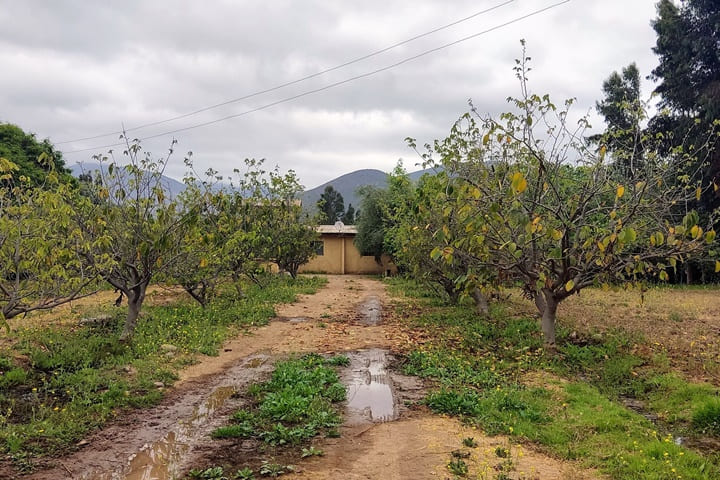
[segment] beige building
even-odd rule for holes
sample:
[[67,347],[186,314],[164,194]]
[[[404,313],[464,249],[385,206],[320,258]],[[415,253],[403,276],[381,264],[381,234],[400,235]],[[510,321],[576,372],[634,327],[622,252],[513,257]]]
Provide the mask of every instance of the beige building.
[[316,255],[307,263],[300,267],[299,272],[338,274],[378,274],[395,273],[396,267],[386,255],[379,264],[373,256],[362,256],[354,243],[354,239],[357,234],[357,228],[352,225],[344,225],[340,222],[335,225],[318,225],[317,230],[320,234],[320,239],[316,245]]

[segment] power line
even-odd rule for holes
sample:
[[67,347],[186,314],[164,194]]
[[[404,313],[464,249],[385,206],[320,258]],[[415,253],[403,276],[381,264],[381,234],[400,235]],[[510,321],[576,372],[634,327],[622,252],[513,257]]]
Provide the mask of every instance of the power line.
[[[205,107],[183,114],[165,119],[139,125],[125,130],[125,133],[163,124],[196,115],[203,112],[252,98],[263,94],[272,92],[328,73],[362,61],[378,55],[421,38],[425,37],[469,20],[507,5],[514,2],[516,0],[507,0],[502,3],[444,25],[362,56],[335,66],[297,79],[262,90]],[[55,145],[91,140],[113,135],[124,133],[120,131],[115,131],[87,137],[70,140],[55,142]]]
[[[142,141],[174,134],[218,123],[243,116],[307,96],[327,90],[392,69],[422,57],[478,37],[550,10],[570,2],[572,0],[563,0],[493,27],[425,51],[397,62],[375,70],[361,74],[311,90],[256,107],[248,110],[209,121],[160,133],[141,138]],[[69,151],[61,153],[66,154],[77,153],[126,145],[122,142]]]

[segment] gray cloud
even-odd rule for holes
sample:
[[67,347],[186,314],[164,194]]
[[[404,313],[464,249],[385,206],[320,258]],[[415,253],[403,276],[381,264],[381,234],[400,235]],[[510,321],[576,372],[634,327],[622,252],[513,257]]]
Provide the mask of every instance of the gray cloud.
[[[9,121],[56,142],[94,135],[168,118],[312,74],[501,2],[433,2],[424,0],[391,2],[253,1],[193,2],[189,1],[57,2],[0,0],[0,62],[4,69],[0,81],[0,121]],[[180,153],[192,149],[199,171],[210,166],[227,174],[246,157],[263,157],[285,169],[295,169],[307,187],[358,168],[391,169],[401,156],[411,168],[417,160],[403,140],[410,135],[421,143],[445,136],[458,116],[467,110],[468,97],[484,112],[495,114],[508,108],[504,98],[519,91],[511,68],[520,52],[519,39],[525,37],[532,60],[531,85],[537,93],[549,93],[558,103],[567,97],[578,97],[577,112],[589,112],[601,94],[602,81],[613,71],[635,61],[646,76],[657,62],[650,49],[656,40],[648,22],[655,16],[654,0],[576,0],[560,7],[379,74],[228,121],[176,134]],[[386,66],[438,46],[490,28],[552,3],[548,0],[518,0],[512,4],[410,44],[309,81],[188,118],[130,133],[144,137],[242,112]],[[86,160],[103,145],[117,141],[115,135],[103,138],[58,145],[66,152],[92,147],[94,152],[66,153],[68,163]],[[162,156],[172,137],[144,141],[145,148]],[[185,168],[179,158],[169,168],[170,175],[181,177]]]

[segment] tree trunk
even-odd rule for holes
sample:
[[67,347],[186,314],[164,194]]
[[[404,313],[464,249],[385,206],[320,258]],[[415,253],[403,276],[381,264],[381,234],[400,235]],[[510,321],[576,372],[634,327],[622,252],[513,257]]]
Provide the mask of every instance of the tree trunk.
[[240,280],[240,275],[235,271],[233,271],[231,275],[233,280],[233,283],[237,293],[238,297],[239,298],[243,298],[244,294]]
[[460,296],[460,291],[456,287],[455,282],[445,278],[441,278],[437,280],[442,286],[445,291],[449,297],[450,303],[454,305],[457,304]]
[[119,339],[121,343],[127,343],[132,337],[136,328],[139,315],[145,296],[147,285],[145,284],[141,284],[125,292],[128,303],[128,311],[123,331]]
[[535,303],[541,316],[541,324],[544,337],[544,342],[547,346],[554,347],[556,342],[555,335],[556,312],[558,303],[550,291],[542,291],[535,294]]
[[489,313],[489,304],[486,296],[482,292],[479,288],[475,288],[472,292],[472,297],[476,306],[476,310],[478,314],[482,317],[488,317]]
[[208,294],[206,285],[202,284],[192,285],[183,285],[184,290],[195,300],[204,308],[207,306],[208,300],[209,295]]

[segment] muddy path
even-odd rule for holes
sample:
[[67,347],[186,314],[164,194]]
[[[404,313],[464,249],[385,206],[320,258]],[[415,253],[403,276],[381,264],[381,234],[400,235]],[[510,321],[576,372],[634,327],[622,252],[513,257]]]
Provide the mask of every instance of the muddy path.
[[[271,372],[275,360],[293,352],[346,353],[352,362],[340,373],[348,388],[346,419],[339,438],[317,440],[327,455],[299,462],[297,473],[284,478],[309,479],[357,479],[386,478],[391,479],[450,478],[446,464],[465,437],[475,437],[479,446],[467,455],[478,469],[493,469],[497,459],[493,449],[509,441],[501,437],[487,437],[453,419],[436,416],[420,407],[408,408],[423,397],[423,386],[417,379],[403,376],[392,370],[393,354],[408,344],[408,333],[386,311],[390,300],[381,282],[370,278],[346,276],[329,276],[327,285],[314,295],[300,297],[296,303],[279,307],[277,318],[268,325],[226,343],[218,357],[202,357],[199,362],[181,372],[179,380],[159,405],[151,409],[135,411],[85,439],[77,452],[59,459],[48,459],[44,469],[22,478],[30,479],[167,480],[178,478],[191,467],[219,464],[238,456],[258,457],[258,445],[246,445],[242,442],[214,441],[208,435],[213,429],[228,422],[229,415],[244,404],[241,392]],[[529,479],[599,478],[594,472],[576,470],[574,466],[518,446],[522,451],[515,468]]]

